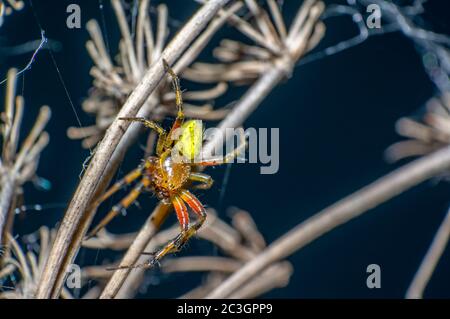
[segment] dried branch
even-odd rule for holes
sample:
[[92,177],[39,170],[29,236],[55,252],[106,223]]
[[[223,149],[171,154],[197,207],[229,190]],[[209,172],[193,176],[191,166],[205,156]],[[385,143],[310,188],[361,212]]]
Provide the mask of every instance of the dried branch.
[[[266,12],[253,0],[245,0],[246,4],[254,21],[254,26],[236,14],[232,14],[228,20],[244,35],[256,43],[253,46],[232,40],[223,40],[218,48],[214,49],[214,55],[221,63],[195,63],[183,73],[183,77],[207,83],[211,82],[226,81],[241,84],[252,82],[268,71],[273,68],[274,60],[283,60],[283,56],[288,56],[287,61],[280,62],[288,70],[292,68],[289,63],[296,63],[299,58],[314,48],[323,36],[325,29],[324,25],[316,20],[323,10],[324,5],[321,1],[310,0],[304,1],[290,29],[288,34],[278,6],[271,0],[269,7],[270,11]],[[270,15],[274,19],[274,24],[270,19]],[[224,11],[219,13],[223,15]]]
[[[218,219],[200,231],[199,236],[210,241],[215,244],[223,251],[233,257],[228,260],[231,260],[220,267],[214,260],[204,260],[202,264],[197,265],[195,260],[186,259],[177,263],[176,260],[173,261],[177,267],[176,271],[195,271],[197,266],[213,270],[207,278],[207,281],[198,287],[184,295],[180,298],[203,298],[224,281],[229,275],[217,271],[232,270],[234,266],[236,271],[240,270],[242,264],[252,259],[265,248],[264,239],[261,234],[257,229],[256,225],[249,213],[235,208],[231,208],[234,213],[232,219],[232,225],[238,225],[239,232],[244,231],[252,234],[251,238],[259,238],[260,246],[248,241],[249,236],[238,233],[232,228],[222,222]],[[292,265],[288,262],[277,262],[272,265],[256,276],[243,287],[239,291],[233,298],[253,298],[273,289],[286,286],[293,271]],[[230,244],[226,242],[232,242],[233,249],[230,250]],[[236,253],[236,251],[245,251],[245,253]],[[229,237],[229,239],[225,241],[221,239]]]
[[[60,227],[47,264],[38,287],[36,298],[43,298],[56,297],[61,287],[54,287],[67,250],[77,228],[100,183],[103,174],[113,153],[129,125],[129,123],[116,119],[107,130],[103,139],[97,147],[92,159],[70,203]],[[150,95],[156,88],[164,75],[163,58],[171,65],[188,47],[221,7],[226,4],[229,0],[211,0],[202,6],[178,33],[166,48],[159,59],[153,63],[141,81],[127,100],[119,112],[118,117],[134,117]]]
[[[161,270],[166,273],[175,272],[205,271],[210,273],[206,282],[183,298],[191,296],[203,297],[224,280],[227,276],[223,275],[237,271],[244,262],[252,258],[259,252],[263,250],[265,246],[253,252],[254,246],[236,230],[218,218],[213,210],[209,210],[207,222],[198,232],[198,237],[209,241],[230,257],[216,257],[202,256],[166,259],[161,263]],[[259,295],[277,287],[282,287],[286,285],[292,272],[292,267],[289,262],[277,263],[267,271],[256,277],[253,282],[249,284],[248,295],[254,294]],[[126,278],[115,298],[132,298],[143,283],[145,268],[138,268],[132,270]],[[125,241],[136,236],[132,234],[122,235],[114,235],[103,232],[97,237],[86,241],[88,247],[101,249],[118,248],[112,242],[115,237]],[[249,213],[233,207],[233,225],[237,224],[242,228],[264,241]],[[171,227],[156,234],[144,249],[147,252],[155,251],[165,244],[178,233],[180,227],[176,224]],[[110,279],[111,273],[104,264],[99,266],[90,266],[83,268],[82,277],[85,282],[91,279],[104,281]],[[141,255],[136,263],[141,264],[147,260],[149,256]],[[111,267],[119,266],[115,263]],[[273,272],[271,276],[268,272]]]
[[[293,68],[301,57],[315,46],[322,37],[324,33],[324,25],[318,20],[324,8],[323,2],[313,0],[309,0],[304,2],[299,11],[287,38],[280,38],[275,41],[281,43],[277,49],[278,53],[276,55],[270,54],[271,58],[267,61],[256,56],[253,58],[252,63],[258,65],[263,65],[262,69],[254,76],[259,79],[251,86],[226,117],[218,126],[218,131],[212,136],[209,139],[202,151],[204,159],[213,154],[215,149],[222,147],[222,142],[227,128],[234,128],[239,127],[258,106],[262,101],[280,81],[291,75]],[[245,24],[245,29],[239,28],[238,29],[253,40],[256,40],[253,35],[260,32],[249,25]],[[248,70],[239,66],[226,66],[226,68],[233,70],[241,70],[243,74],[239,74],[238,79],[248,75]],[[274,30],[277,28],[272,25],[264,18],[259,15],[255,19],[263,19],[260,24],[266,24],[268,29]],[[204,70],[206,73],[211,65],[205,65]],[[265,47],[260,50],[270,51],[270,47]],[[204,73],[200,73],[196,76],[208,76]],[[273,33],[273,37],[277,38],[277,33]],[[248,30],[253,30],[249,35]],[[223,70],[218,74],[224,74]],[[213,80],[224,80],[216,78]],[[238,21],[244,23],[242,19]],[[267,41],[263,43],[271,43]]]
[[258,252],[262,250],[266,247],[266,243],[263,236],[262,236],[257,227],[251,216],[247,211],[241,210],[234,208],[228,210],[232,212],[233,220],[232,218],[234,228],[238,230],[243,238],[244,238],[247,244],[251,247],[253,251]]
[[230,258],[222,257],[210,257],[196,256],[198,257],[193,257],[173,258],[165,260],[162,264],[162,268],[163,272],[169,273],[176,272],[198,272],[213,271],[220,272],[231,273],[235,271],[240,268],[242,264],[234,259]]
[[[156,233],[165,219],[171,208],[167,205],[159,204],[143,226],[120,263],[119,267],[134,265],[148,244],[150,240]],[[132,269],[128,268],[129,269],[117,269],[114,273],[100,296],[100,299],[107,299],[114,298],[128,275]]]
[[282,288],[288,285],[291,276],[293,272],[293,266],[288,262],[280,262],[272,265],[265,269],[260,275],[256,276],[251,280],[240,288],[239,290],[232,294],[229,298],[234,299],[246,299],[255,298],[267,292],[276,288]]
[[443,149],[405,165],[325,209],[301,223],[271,244],[266,250],[248,262],[244,266],[208,295],[208,298],[225,298],[230,296],[240,287],[271,264],[290,255],[327,232],[398,195],[424,181],[450,169],[450,147],[448,146]]
[[423,293],[447,245],[450,235],[450,210],[448,210],[443,221],[434,237],[433,241],[419,267],[406,293],[406,298],[411,299],[419,299],[423,297]]
[[[233,228],[219,219],[211,209],[208,213],[207,223],[198,231],[198,237],[209,241],[230,257],[212,257],[202,256],[166,259],[162,262],[161,267],[162,272],[174,272],[209,271],[207,282],[180,298],[188,298],[193,297],[200,298],[205,296],[225,279],[230,272],[237,271],[244,262],[252,258],[265,247],[255,252],[252,251],[252,245],[248,242]],[[263,272],[253,280],[243,294],[249,297],[259,295],[277,287],[282,287],[286,285],[293,271],[290,263],[280,262]],[[140,268],[132,270],[115,298],[132,298],[140,286],[144,278],[145,269]],[[178,225],[174,226],[159,233],[150,241],[145,250],[151,252],[163,245],[178,232]],[[243,221],[241,214],[249,213],[239,210],[233,216],[233,224],[239,223],[241,225],[248,223],[244,228],[262,238],[249,214]],[[136,263],[143,263],[149,257],[142,255]]]

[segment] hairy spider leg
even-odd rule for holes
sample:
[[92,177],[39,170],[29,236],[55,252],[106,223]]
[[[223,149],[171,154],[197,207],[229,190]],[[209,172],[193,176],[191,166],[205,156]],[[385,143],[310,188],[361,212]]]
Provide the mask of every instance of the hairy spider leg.
[[194,182],[198,182],[200,184],[196,184],[192,186],[193,188],[197,189],[201,189],[205,190],[211,188],[211,187],[213,183],[213,179],[208,175],[203,173],[197,172],[191,172],[189,176],[189,180]]
[[203,160],[202,161],[193,163],[194,165],[203,166],[213,166],[225,164],[230,163],[233,159],[237,157],[242,150],[246,148],[247,144],[246,138],[244,134],[240,134],[240,144],[232,151],[227,154],[223,157],[214,157]]
[[147,262],[140,264],[128,266],[123,266],[108,268],[108,270],[144,268],[150,268],[157,264],[165,256],[170,253],[178,252],[183,246],[196,232],[204,223],[207,216],[205,208],[201,203],[192,193],[187,190],[181,190],[179,194],[172,199],[173,204],[178,215],[183,215],[186,207],[184,204],[177,206],[180,203],[185,202],[199,218],[195,223],[187,227],[182,224],[182,231],[172,240],[161,249],[155,253],[144,252],[145,255],[152,255],[152,258]]
[[150,185],[150,179],[144,176],[139,183],[129,192],[127,196],[122,199],[119,204],[115,205],[105,217],[101,221],[86,237],[87,240],[99,232],[98,231],[104,227],[115,217],[124,209],[128,208],[138,197],[142,193],[143,189],[144,189]]
[[184,231],[188,229],[189,225],[189,217],[187,208],[182,199],[181,200],[178,196],[174,196],[173,200],[172,198],[172,203],[176,213],[178,221],[180,225],[181,231]]
[[162,167],[165,160],[171,153],[171,146],[172,142],[170,138],[170,132],[168,136],[168,134],[160,125],[153,121],[150,121],[144,118],[140,117],[126,117],[118,119],[122,120],[133,121],[143,123],[147,127],[154,130],[158,133],[159,137],[157,143],[156,154],[159,158],[160,166]]
[[144,126],[153,130],[157,132],[159,136],[157,143],[156,152],[156,156],[161,156],[165,150],[166,143],[167,137],[167,133],[160,125],[153,121],[150,121],[142,117],[121,117],[120,120],[139,122],[143,123]]
[[201,227],[206,219],[207,214],[205,208],[201,203],[192,193],[187,190],[180,190],[179,196],[193,211],[198,217],[198,220],[187,228],[182,230],[180,234],[171,241],[164,246],[164,247],[154,254],[152,259],[147,262],[147,265],[151,267],[157,263],[165,256],[170,253],[178,252],[184,245]]
[[150,162],[146,161],[138,167],[130,172],[112,186],[101,196],[94,202],[92,206],[95,207],[99,206],[100,204],[126,185],[130,184],[138,178],[142,176],[143,171],[148,168],[149,168],[150,164]]

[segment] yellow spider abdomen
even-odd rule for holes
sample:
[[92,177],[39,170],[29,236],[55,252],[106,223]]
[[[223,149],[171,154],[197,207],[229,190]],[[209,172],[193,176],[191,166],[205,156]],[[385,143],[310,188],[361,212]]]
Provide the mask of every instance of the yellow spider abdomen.
[[181,127],[181,133],[179,137],[177,142],[174,147],[185,159],[192,162],[195,158],[200,153],[202,144],[203,136],[203,125],[201,120],[189,120],[184,123]]

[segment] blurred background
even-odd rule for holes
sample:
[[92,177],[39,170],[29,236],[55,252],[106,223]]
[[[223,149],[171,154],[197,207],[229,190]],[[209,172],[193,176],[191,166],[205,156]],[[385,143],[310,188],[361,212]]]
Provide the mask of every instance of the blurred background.
[[[394,126],[398,118],[419,113],[425,102],[437,92],[424,69],[422,59],[413,42],[398,32],[370,36],[363,43],[336,54],[298,66],[290,80],[275,88],[246,122],[244,127],[265,128],[280,128],[280,168],[275,175],[260,175],[260,164],[243,164],[207,169],[216,182],[210,191],[199,193],[200,201],[217,210],[221,218],[228,220],[227,208],[235,206],[249,211],[269,243],[317,212],[405,163],[388,164],[384,158],[385,148],[403,138],[396,134]],[[52,118],[47,128],[51,140],[41,157],[38,174],[51,182],[52,186],[48,191],[40,190],[30,183],[25,186],[25,205],[41,204],[45,209],[24,211],[16,219],[15,234],[22,235],[36,231],[42,224],[54,227],[61,219],[79,180],[82,164],[90,154],[78,141],[70,140],[65,133],[69,126],[78,126],[77,116],[84,126],[94,123],[94,119],[81,110],[81,104],[93,82],[89,74],[92,62],[84,46],[89,37],[84,27],[89,19],[98,19],[112,52],[116,52],[120,35],[114,14],[108,1],[66,1],[35,0],[25,2],[25,8],[6,19],[0,31],[0,74],[3,79],[10,67],[23,68],[30,60],[32,50],[22,54],[13,48],[38,39],[43,29],[54,51],[40,50],[30,68],[18,78],[18,94],[24,95],[26,108],[22,135],[32,125],[40,106],[45,104],[51,106]],[[450,204],[450,187],[445,180],[437,178],[420,185],[316,240],[289,258],[295,268],[288,287],[274,290],[263,296],[267,298],[402,298]],[[195,273],[164,275],[156,271],[148,271],[139,297],[176,297],[203,280],[202,275]],[[128,209],[127,216],[119,216],[107,227],[112,233],[137,231],[153,209],[157,200],[143,196],[138,205]],[[429,298],[450,298],[450,249],[446,250],[424,294]],[[327,32],[324,39],[315,52],[356,35],[358,31],[349,16],[326,19]],[[444,35],[450,32],[448,4],[443,1],[427,1],[422,25]],[[193,1],[168,1],[171,35],[190,17],[199,5]],[[82,249],[76,261],[82,265],[102,264],[120,257],[113,252]],[[139,163],[145,141],[143,137],[129,152],[118,173],[119,178]],[[179,255],[218,254],[214,247],[194,238]],[[80,4],[82,29],[66,28],[66,7],[72,3]],[[366,285],[366,266],[377,263],[381,268],[381,289],[368,289]],[[212,61],[211,52],[223,37],[237,37],[232,27],[224,27],[200,56],[200,61]],[[285,1],[282,8],[287,22],[291,21],[301,1]],[[218,104],[224,105],[240,97],[245,88],[234,86]],[[103,216],[124,193],[119,193],[101,207],[96,220]],[[194,85],[182,80],[182,89],[191,90]],[[0,96],[3,101],[5,84],[1,84]],[[173,216],[166,224],[170,225],[176,220]],[[336,0],[325,3],[345,3]],[[152,7],[161,1],[152,1]]]

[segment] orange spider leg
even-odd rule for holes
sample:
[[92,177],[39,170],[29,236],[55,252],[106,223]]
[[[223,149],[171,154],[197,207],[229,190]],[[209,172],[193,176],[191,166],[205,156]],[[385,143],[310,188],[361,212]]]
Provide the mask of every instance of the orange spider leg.
[[203,160],[202,161],[193,163],[194,165],[203,166],[213,166],[225,164],[229,163],[239,156],[238,155],[242,152],[242,150],[246,148],[247,144],[245,135],[244,134],[240,134],[240,144],[233,150],[227,154],[223,157],[214,157]]
[[182,231],[187,229],[189,225],[189,217],[187,208],[183,201],[177,196],[175,196],[172,200],[173,205]]
[[98,231],[104,227],[115,217],[124,209],[128,208],[138,197],[141,193],[144,188],[150,186],[150,181],[148,178],[144,177],[130,192],[127,196],[122,199],[119,204],[115,205],[111,210],[101,221],[86,237],[86,240],[94,236]]
[[[174,196],[172,199],[173,206],[174,206],[181,229],[181,233],[171,241],[164,246],[164,247],[154,254],[152,259],[144,265],[151,266],[156,263],[166,255],[170,253],[178,252],[181,248],[185,242],[186,233],[189,231],[189,217],[187,208],[182,199],[178,196]],[[140,267],[139,266],[134,267]]]
[[119,190],[125,186],[131,183],[142,175],[142,173],[147,167],[148,169],[149,164],[150,163],[146,162],[144,164],[130,172],[128,174],[118,181],[112,186],[101,196],[94,202],[93,206],[97,206],[107,199]]
[[199,218],[199,220],[190,228],[194,228],[194,232],[200,228],[204,222],[206,218],[206,211],[204,207],[201,202],[197,199],[198,198],[189,191],[184,189],[180,191],[180,196],[188,205],[194,212]]
[[206,219],[206,210],[198,199],[191,193],[187,190],[181,190],[179,196],[175,196],[173,199],[173,203],[178,215],[183,215],[186,208],[183,201],[188,205],[199,218],[199,220],[186,228],[182,227],[182,232],[178,235],[161,249],[153,255],[153,258],[147,262],[141,265],[136,265],[131,268],[147,267],[151,267],[157,263],[165,256],[170,253],[178,252],[183,246],[196,232],[203,224]]

